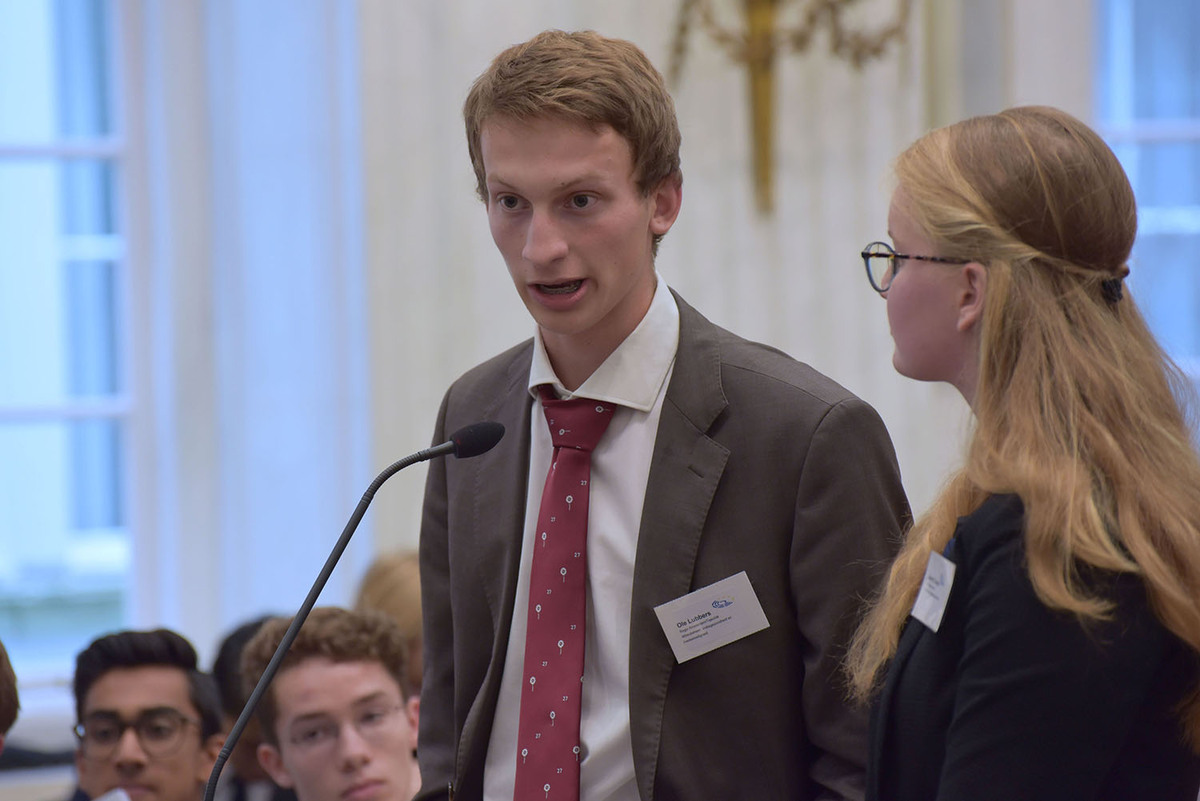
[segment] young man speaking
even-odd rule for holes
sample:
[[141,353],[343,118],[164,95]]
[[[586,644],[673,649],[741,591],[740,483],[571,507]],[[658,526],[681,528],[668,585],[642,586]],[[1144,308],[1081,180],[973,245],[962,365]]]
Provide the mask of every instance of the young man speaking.
[[890,439],[874,411],[835,383],[772,348],[744,340],[712,324],[666,287],[655,271],[654,254],[682,207],[679,135],[673,104],[660,75],[635,45],[593,34],[551,31],[501,53],[471,88],[464,110],[469,149],[494,242],[535,325],[534,337],[468,372],[447,390],[434,439],[478,419],[499,420],[509,432],[500,445],[480,458],[431,464],[421,536],[425,669],[421,713],[422,799],[601,801],[862,797],[866,715],[847,706],[838,666],[843,646],[896,545],[907,508]]

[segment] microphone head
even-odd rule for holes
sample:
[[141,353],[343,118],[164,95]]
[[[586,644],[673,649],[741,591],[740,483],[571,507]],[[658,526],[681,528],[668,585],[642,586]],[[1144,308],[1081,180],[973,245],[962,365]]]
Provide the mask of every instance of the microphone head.
[[498,422],[484,421],[465,426],[451,435],[450,440],[454,445],[454,455],[458,458],[468,458],[480,455],[492,449],[503,437],[505,430],[504,425]]

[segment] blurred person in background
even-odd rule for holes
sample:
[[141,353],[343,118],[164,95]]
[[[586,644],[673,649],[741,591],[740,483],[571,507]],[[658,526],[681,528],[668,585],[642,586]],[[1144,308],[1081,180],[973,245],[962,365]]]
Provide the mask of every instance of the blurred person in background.
[[391,617],[398,625],[408,648],[408,684],[419,694],[422,677],[422,622],[418,552],[413,549],[380,554],[372,563],[366,572],[359,587],[354,607],[358,611],[380,611]]
[[[262,739],[257,717],[252,717],[246,725],[223,770],[215,796],[216,801],[296,801],[292,790],[278,786],[258,763],[257,751]],[[242,624],[229,633],[221,643],[211,671],[221,699],[223,729],[227,732],[231,730],[248,698],[240,668],[242,653],[246,645],[270,617],[266,616]],[[249,678],[252,685],[258,679],[258,675]]]
[[19,697],[16,676],[3,643],[0,641],[0,751],[3,751],[6,735],[15,723],[20,709]]
[[75,730],[78,743],[75,758],[80,791],[94,800],[111,791],[121,789],[132,801],[199,801],[223,743],[220,704],[212,677],[198,670],[196,650],[183,636],[164,628],[151,631],[123,631],[98,638],[77,656],[73,685],[77,719]]
[[[416,748],[419,698],[407,684],[407,656],[404,638],[392,619],[379,612],[356,612],[334,607],[314,608],[300,629],[256,709],[263,740],[258,749],[259,762],[277,784],[293,789],[300,801],[409,801],[419,788],[420,778],[413,752]],[[266,622],[244,649],[241,666],[247,695],[253,685],[249,677],[259,676],[271,660],[292,619],[276,618]]]

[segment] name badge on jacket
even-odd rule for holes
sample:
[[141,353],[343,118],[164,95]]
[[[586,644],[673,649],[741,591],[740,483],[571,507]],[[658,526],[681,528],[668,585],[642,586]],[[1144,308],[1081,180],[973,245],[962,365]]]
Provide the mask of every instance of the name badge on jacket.
[[654,610],[678,662],[682,663],[764,629],[770,625],[746,573],[742,572],[658,606]]
[[919,593],[912,610],[911,615],[936,633],[941,624],[955,575],[956,565],[940,553],[931,552]]

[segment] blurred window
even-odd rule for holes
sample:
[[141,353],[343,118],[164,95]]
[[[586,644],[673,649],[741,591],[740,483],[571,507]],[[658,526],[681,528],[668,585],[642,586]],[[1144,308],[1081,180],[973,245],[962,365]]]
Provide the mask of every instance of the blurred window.
[[1100,129],[1121,160],[1131,180],[1139,203],[1139,230],[1131,266],[1130,284],[1151,326],[1165,348],[1189,372],[1194,382],[1200,382],[1200,45],[1200,4],[1193,0],[1099,0],[1097,11],[1097,119]]
[[130,566],[128,422],[131,408],[127,358],[127,270],[121,206],[124,144],[116,123],[112,4],[103,0],[21,0],[0,5],[0,634],[22,676],[61,675],[73,655],[98,632],[120,627],[124,622]]

